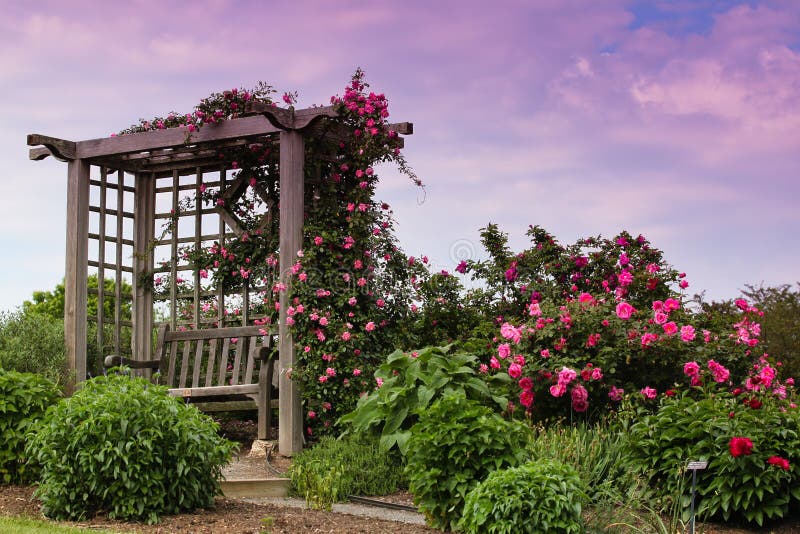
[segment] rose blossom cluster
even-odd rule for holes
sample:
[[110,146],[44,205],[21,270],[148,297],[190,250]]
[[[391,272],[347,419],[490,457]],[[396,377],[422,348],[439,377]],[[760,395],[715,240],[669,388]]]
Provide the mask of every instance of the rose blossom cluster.
[[[607,379],[596,378],[597,385],[583,385],[573,393],[571,407],[577,411],[585,410],[589,390],[600,388],[605,389],[610,400],[617,401],[625,394],[621,386],[632,385],[647,399],[657,398],[657,387],[665,387],[680,375],[680,356],[688,349],[696,353],[720,353],[723,345],[745,336],[740,329],[745,328],[750,341],[742,352],[746,352],[757,340],[759,328],[747,315],[733,327],[735,334],[721,336],[695,325],[692,311],[686,309],[677,293],[669,293],[643,304],[640,277],[646,278],[645,290],[656,291],[667,269],[652,261],[644,263],[626,250],[620,254],[616,274],[601,284],[606,294],[596,295],[584,288],[595,285],[581,273],[596,257],[591,254],[571,256],[570,261],[575,269],[571,277],[574,283],[564,294],[564,303],[559,305],[544,297],[530,285],[521,283],[521,266],[526,257],[523,253],[512,257],[504,274],[506,282],[519,285],[517,290],[531,297],[524,309],[525,319],[501,318],[497,352],[481,371],[506,372],[514,379],[526,375],[535,379],[531,389],[520,387],[520,398],[530,413],[535,396],[532,391],[542,385],[555,397],[561,397],[571,390],[571,374],[563,372],[587,361],[596,361],[614,370]],[[671,379],[662,372],[651,377],[645,372],[625,372],[632,359],[648,360],[655,357],[662,361],[666,355],[675,360]],[[731,372],[726,365],[713,358],[702,364],[713,381],[723,383],[730,381]],[[689,362],[682,369],[696,387],[702,384],[701,363]],[[763,375],[753,377],[752,385],[769,382],[769,368],[763,368]],[[740,302],[742,314],[753,314],[757,309]],[[620,237],[617,244],[625,249],[631,241]],[[456,272],[465,272],[470,265],[459,265]],[[642,249],[647,246],[642,238]]]

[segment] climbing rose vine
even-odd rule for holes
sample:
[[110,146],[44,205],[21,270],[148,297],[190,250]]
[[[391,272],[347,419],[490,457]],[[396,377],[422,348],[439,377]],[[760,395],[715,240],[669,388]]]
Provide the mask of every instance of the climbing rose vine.
[[[226,183],[204,184],[182,202],[164,232],[174,231],[180,211],[211,207],[223,209],[240,231],[237,236],[199,248],[189,246],[179,250],[178,262],[191,266],[204,290],[251,291],[249,315],[266,330],[277,322],[281,293],[288,292],[287,324],[291,327],[296,347],[296,364],[286,372],[300,385],[306,413],[306,434],[315,437],[334,430],[337,418],[353,408],[358,397],[376,387],[373,374],[385,354],[409,342],[402,326],[409,316],[416,293],[415,284],[427,277],[425,268],[404,256],[393,234],[394,222],[390,206],[374,199],[379,163],[393,163],[419,187],[423,184],[406,163],[397,132],[389,125],[389,102],[384,94],[371,92],[359,68],[341,94],[330,99],[339,117],[323,119],[322,128],[337,133],[332,137],[306,139],[306,176],[303,244],[300,250],[278,251],[279,150],[276,136],[263,136],[244,145],[219,149],[220,164],[232,171]],[[141,122],[119,134],[188,125],[188,139],[198,129],[241,116],[256,102],[273,106],[274,88],[263,83],[253,90],[235,89],[210,95],[189,114],[175,113]],[[182,320],[212,322],[219,312],[215,297],[206,297],[201,304],[201,317],[194,317],[190,304],[179,308]],[[174,284],[182,292],[191,289],[192,281],[159,274],[149,280],[157,294],[167,295]],[[292,255],[288,282],[281,281],[278,270],[280,253]],[[223,314],[234,319],[242,313],[240,305],[224,309]],[[284,93],[282,102],[293,106],[297,93]]]

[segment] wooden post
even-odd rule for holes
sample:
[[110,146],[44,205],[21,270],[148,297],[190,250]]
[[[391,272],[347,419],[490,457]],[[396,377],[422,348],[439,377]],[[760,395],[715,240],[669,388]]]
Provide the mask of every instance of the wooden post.
[[[154,225],[156,180],[154,174],[142,174],[136,175],[134,185],[134,228],[133,311],[132,317],[134,329],[132,339],[133,360],[146,360],[152,358],[153,295],[151,287],[141,283],[139,277],[144,273],[152,273],[154,261],[150,243],[154,236]],[[117,194],[122,194],[120,189]]]
[[281,131],[280,136],[280,216],[279,224],[280,280],[286,286],[286,290],[280,293],[279,336],[279,359],[280,367],[279,392],[279,454],[290,456],[301,451],[303,446],[303,418],[299,390],[296,385],[286,374],[287,369],[293,368],[295,361],[295,350],[293,337],[290,329],[286,324],[286,311],[289,305],[288,295],[291,291],[291,267],[297,258],[296,254],[302,247],[304,199],[304,139],[298,131]]
[[68,395],[73,393],[78,382],[85,380],[87,368],[86,364],[87,350],[87,283],[89,199],[90,165],[85,160],[75,159],[68,162],[65,285],[64,325],[68,372],[74,373],[69,379],[65,389]]

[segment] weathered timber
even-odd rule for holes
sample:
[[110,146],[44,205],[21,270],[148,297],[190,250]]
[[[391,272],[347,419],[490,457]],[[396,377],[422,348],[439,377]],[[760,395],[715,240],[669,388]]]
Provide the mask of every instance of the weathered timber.
[[86,362],[87,348],[86,343],[87,317],[88,231],[89,180],[90,166],[86,161],[77,159],[69,162],[68,167],[67,202],[73,208],[67,210],[67,220],[65,280],[64,323],[68,367],[75,373],[67,386],[68,393],[74,390],[75,383],[85,380],[87,368]]
[[[52,137],[38,134],[28,134],[27,141],[28,146],[36,146],[41,145],[47,148],[53,156],[63,161],[73,160],[77,158],[77,151],[75,142]],[[30,156],[34,160],[42,159],[42,157],[35,157],[32,152]],[[41,154],[41,152],[36,155]]]
[[279,404],[279,451],[281,455],[290,456],[301,451],[303,445],[302,416],[299,389],[287,373],[295,364],[295,348],[291,331],[286,321],[292,282],[291,267],[295,260],[297,251],[302,249],[303,214],[304,210],[304,140],[300,132],[294,131],[281,132],[280,141],[280,204],[279,225],[281,230],[279,239],[280,259],[280,280],[288,289],[280,293],[279,336],[280,359]]

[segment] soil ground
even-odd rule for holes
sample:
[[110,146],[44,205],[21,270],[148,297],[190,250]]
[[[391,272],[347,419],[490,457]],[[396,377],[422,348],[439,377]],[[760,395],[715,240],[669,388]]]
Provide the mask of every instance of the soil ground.
[[[386,520],[387,512],[376,508],[374,512],[378,517],[367,517],[358,515],[297,508],[296,503],[288,504],[263,500],[217,498],[214,509],[197,511],[193,513],[165,516],[158,525],[147,525],[110,520],[101,515],[86,521],[66,524],[94,529],[104,528],[112,532],[217,534],[221,533],[326,534],[381,534],[388,533],[419,534],[440,532],[422,525]],[[0,486],[0,515],[29,517],[42,519],[40,504],[32,495],[35,488],[26,486]],[[708,534],[800,534],[800,521],[791,520],[757,529],[740,528],[724,525],[710,524],[698,524],[696,532]],[[390,500],[400,503],[406,503],[410,497],[406,494],[399,494]]]
[[[152,526],[111,520],[101,516],[86,521],[68,524],[94,529],[104,528],[114,532],[219,534],[224,533],[240,534],[261,533],[285,534],[324,533],[349,534],[398,533],[418,534],[439,532],[424,526],[355,515],[298,508],[291,506],[251,502],[241,499],[217,498],[214,509],[196,511],[192,513],[163,517],[160,523]],[[0,515],[42,518],[39,502],[32,496],[34,488],[23,486],[0,486]]]
[[[158,525],[148,525],[111,520],[104,516],[97,516],[86,521],[68,524],[93,529],[106,529],[113,532],[217,534],[221,533],[324,534],[375,534],[394,533],[411,534],[434,533],[438,531],[413,522],[420,520],[417,514],[394,515],[387,509],[351,504],[336,507],[330,512],[304,508],[302,501],[278,499],[231,499],[218,497],[213,508],[190,513],[163,517]],[[34,486],[0,485],[0,516],[20,516],[43,519],[40,504],[33,496]],[[757,529],[740,528],[709,523],[699,524],[695,532],[709,534],[800,534],[800,520],[792,519]],[[254,469],[266,470],[264,460],[247,459],[253,429],[248,425],[230,424],[222,426],[229,437],[242,442],[238,474],[243,478],[251,478]],[[277,455],[271,456],[266,476],[278,476],[289,468],[291,460]],[[411,505],[412,497],[406,491],[378,499],[398,504]],[[394,521],[389,518],[401,519],[405,521]],[[241,431],[243,435],[234,435]]]

